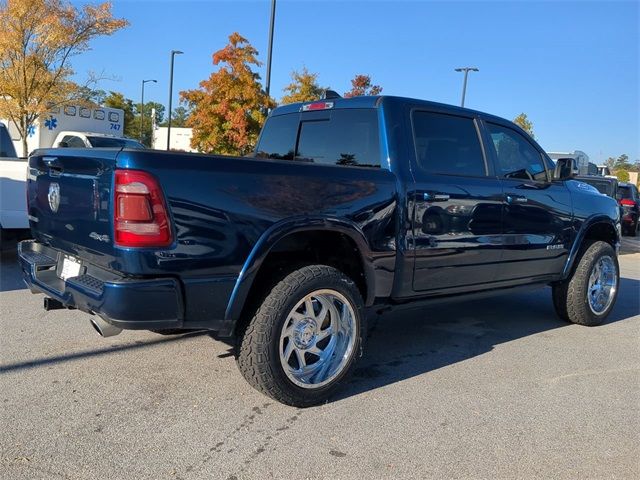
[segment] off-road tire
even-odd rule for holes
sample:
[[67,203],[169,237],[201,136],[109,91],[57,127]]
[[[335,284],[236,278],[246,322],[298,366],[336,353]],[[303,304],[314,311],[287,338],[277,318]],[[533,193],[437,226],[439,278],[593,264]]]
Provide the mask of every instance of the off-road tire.
[[[601,324],[614,307],[619,288],[619,266],[617,256],[612,246],[604,241],[594,241],[585,245],[570,278],[565,281],[552,285],[552,295],[554,307],[559,317],[569,322],[587,326],[593,326]],[[606,255],[612,257],[616,268],[617,286],[613,300],[605,311],[600,314],[595,314],[589,306],[587,292],[589,277],[594,266],[598,259]]]
[[[325,402],[340,386],[352,371],[357,359],[361,356],[365,334],[367,330],[362,298],[358,289],[354,282],[342,272],[332,267],[323,265],[309,265],[293,271],[273,286],[238,336],[238,344],[236,350],[236,359],[239,370],[251,386],[268,396],[284,404],[299,407],[307,407]],[[310,293],[320,289],[331,289],[340,293],[349,301],[355,315],[356,335],[353,349],[346,365],[338,376],[324,386],[310,389],[297,386],[287,378],[280,361],[279,351],[281,331],[289,313],[296,303]]]

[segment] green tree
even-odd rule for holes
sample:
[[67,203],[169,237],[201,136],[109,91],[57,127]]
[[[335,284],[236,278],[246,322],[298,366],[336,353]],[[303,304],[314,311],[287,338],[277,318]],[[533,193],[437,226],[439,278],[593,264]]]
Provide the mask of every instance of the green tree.
[[530,121],[525,113],[522,113],[514,118],[513,123],[519,126],[533,138],[535,138],[533,127],[533,123]]
[[137,138],[139,135],[139,123],[135,123],[136,117],[134,102],[131,99],[125,98],[123,94],[118,92],[110,91],[104,100],[104,106],[112,108],[122,109],[124,112],[124,125],[123,132],[126,137]]
[[187,121],[189,117],[190,113],[188,109],[184,106],[177,106],[173,111],[171,119],[172,119],[172,126],[179,127],[187,127]]
[[319,99],[326,88],[319,85],[317,81],[318,74],[309,72],[305,66],[300,72],[294,70],[291,74],[292,82],[284,88],[285,95],[281,99],[281,104],[286,104],[311,101]]
[[[145,125],[148,121],[151,125],[151,115],[154,108],[155,110],[155,121],[156,125],[162,124],[164,120],[166,107],[162,104],[157,102],[145,102],[145,106],[144,110],[145,116]],[[136,115],[140,115],[140,105],[139,102],[136,106]]]
[[78,91],[79,103],[86,103],[93,106],[99,106],[103,105],[106,98],[107,94],[104,90],[98,89],[94,89],[88,86],[79,86]]
[[147,146],[151,146],[153,135],[153,124],[151,116],[152,111],[155,107],[156,124],[160,125],[164,119],[165,111],[165,106],[157,102],[145,102],[145,107],[144,111],[145,115],[144,119],[143,132],[140,131],[141,125],[141,107],[140,103],[135,103],[130,99],[125,97],[122,93],[111,91],[105,98],[103,104],[107,107],[122,109],[124,112],[124,128],[123,132],[126,137],[137,139]]
[[[179,127],[177,128],[185,127],[190,114],[189,110],[185,106],[181,105],[174,109],[171,117],[172,127]],[[168,118],[158,125],[164,127],[168,126]]]
[[257,58],[259,52],[243,37],[236,32],[229,36],[229,44],[213,54],[213,65],[220,67],[208,79],[201,82],[199,89],[180,92],[182,100],[187,103],[191,111],[186,125],[193,128],[192,147],[198,151],[242,155],[247,153],[254,148],[261,128],[266,118],[266,111],[276,103],[265,93],[260,82],[260,76],[252,69],[261,65]]
[[623,171],[626,173],[630,171],[637,171],[638,166],[638,162],[635,164],[631,163],[627,154],[623,154],[618,157],[610,157],[605,161],[605,165],[609,167],[612,172],[617,175],[617,171]]
[[617,179],[622,182],[629,182],[630,178],[628,171],[620,169],[615,172]]
[[614,168],[617,170],[618,169],[630,170],[633,166],[629,161],[629,158],[627,154],[621,154],[616,160],[614,164]]

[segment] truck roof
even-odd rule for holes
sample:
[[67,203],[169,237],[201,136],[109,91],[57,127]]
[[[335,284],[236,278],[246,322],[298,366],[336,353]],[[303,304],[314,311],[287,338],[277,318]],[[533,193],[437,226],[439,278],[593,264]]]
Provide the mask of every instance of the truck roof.
[[348,98],[341,97],[335,98],[320,99],[308,102],[298,102],[277,107],[271,112],[271,116],[300,112],[303,105],[324,101],[334,103],[333,108],[339,109],[348,108],[377,108],[381,103],[419,105],[453,113],[469,113],[481,115],[488,118],[505,121],[506,119],[480,111],[442,103],[406,97],[383,95],[377,96],[360,96]]

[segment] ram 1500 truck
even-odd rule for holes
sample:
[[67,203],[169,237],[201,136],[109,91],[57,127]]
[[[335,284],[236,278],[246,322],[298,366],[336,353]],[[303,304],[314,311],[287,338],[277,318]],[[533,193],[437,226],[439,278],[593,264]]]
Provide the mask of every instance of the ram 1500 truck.
[[426,309],[430,301],[509,292],[521,286],[552,286],[553,303],[561,319],[592,326],[605,320],[615,303],[619,280],[617,253],[620,236],[619,208],[615,201],[572,179],[572,159],[559,159],[556,166],[530,136],[509,121],[477,111],[406,98],[383,97],[333,98],[275,108],[266,122],[252,158],[135,150],[59,149],[36,151],[29,160],[28,207],[34,241],[21,242],[19,252],[26,282],[34,292],[45,293],[45,308],[76,308],[91,314],[92,325],[105,336],[125,329],[157,330],[209,329],[237,339],[237,364],[249,384],[284,404],[306,406],[322,402],[333,393],[362,353],[368,307],[392,306],[421,301]]

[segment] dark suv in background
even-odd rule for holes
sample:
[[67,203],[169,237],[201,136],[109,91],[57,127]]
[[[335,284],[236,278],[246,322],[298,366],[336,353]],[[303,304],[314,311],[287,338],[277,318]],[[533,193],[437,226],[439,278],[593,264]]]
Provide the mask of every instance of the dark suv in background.
[[622,223],[623,233],[633,236],[637,235],[639,230],[640,204],[640,197],[637,186],[633,184],[620,182],[618,186],[617,198],[622,208]]
[[589,175],[585,176],[578,176],[574,178],[579,181],[590,185],[597,189],[600,193],[608,196],[617,200],[618,186],[618,179],[610,177],[605,177],[594,175]]

